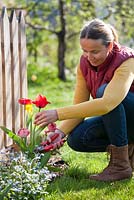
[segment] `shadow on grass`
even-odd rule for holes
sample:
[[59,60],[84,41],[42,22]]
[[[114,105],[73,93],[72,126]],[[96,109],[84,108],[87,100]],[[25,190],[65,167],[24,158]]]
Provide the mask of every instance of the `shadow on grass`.
[[59,191],[62,193],[67,193],[65,192],[73,191],[77,192],[83,190],[88,190],[93,189],[100,190],[104,189],[105,190],[105,194],[110,192],[119,191],[125,189],[127,185],[129,185],[134,179],[129,179],[121,181],[111,182],[104,182],[94,181],[89,179],[90,174],[89,173],[86,169],[74,167],[75,168],[67,169],[64,173],[64,175],[56,179],[54,180],[56,181],[51,182],[47,189],[47,190],[49,193]]

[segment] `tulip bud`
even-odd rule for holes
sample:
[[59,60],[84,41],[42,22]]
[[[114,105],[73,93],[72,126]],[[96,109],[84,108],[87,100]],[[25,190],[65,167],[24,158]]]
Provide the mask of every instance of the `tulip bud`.
[[18,134],[17,132],[18,136],[20,136],[22,138],[26,138],[30,133],[30,131],[26,128],[21,128],[20,130],[19,128]]

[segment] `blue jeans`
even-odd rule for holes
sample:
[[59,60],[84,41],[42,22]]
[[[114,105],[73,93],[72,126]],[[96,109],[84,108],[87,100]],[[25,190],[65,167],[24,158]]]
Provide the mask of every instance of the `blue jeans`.
[[[118,147],[126,145],[129,143],[134,142],[134,93],[130,92],[129,92],[124,100],[114,109],[108,113],[104,115],[97,117],[93,117],[86,119],[77,126],[69,135],[67,141],[68,144],[73,150],[83,152],[102,152],[106,151],[106,147],[110,144],[112,144],[118,146]],[[100,87],[97,92],[97,98],[98,98],[102,97],[104,92],[105,88],[107,85],[105,84]]]

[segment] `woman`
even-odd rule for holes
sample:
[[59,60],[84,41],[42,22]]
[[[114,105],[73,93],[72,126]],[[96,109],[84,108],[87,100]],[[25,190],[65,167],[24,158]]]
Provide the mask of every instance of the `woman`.
[[[115,31],[111,26],[98,19],[95,19],[86,24],[81,31],[80,36],[80,44],[84,54],[80,57],[80,62],[77,68],[77,77],[74,98],[74,105],[52,110],[43,111],[37,114],[35,118],[35,124],[40,125],[46,125],[51,122],[54,122],[58,120],[64,120],[61,124],[58,131],[59,133],[59,140],[69,133],[67,141],[69,146],[76,151],[85,152],[102,152],[106,151],[110,152],[110,161],[107,167],[100,173],[95,175],[91,175],[90,179],[102,181],[114,181],[129,178],[132,176],[132,169],[130,165],[128,154],[128,145],[133,139],[134,125],[133,127],[134,115],[134,54],[133,50],[119,45]],[[91,95],[93,99],[89,99]],[[60,147],[60,141],[59,144],[57,143]]]

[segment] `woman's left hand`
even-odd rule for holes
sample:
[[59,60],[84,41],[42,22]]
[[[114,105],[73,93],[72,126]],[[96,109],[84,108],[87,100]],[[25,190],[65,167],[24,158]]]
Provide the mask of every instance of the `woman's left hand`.
[[55,110],[45,110],[41,112],[40,112],[35,115],[35,118],[34,123],[37,125],[41,126],[45,126],[49,124],[50,123],[57,121],[58,119],[57,111]]

